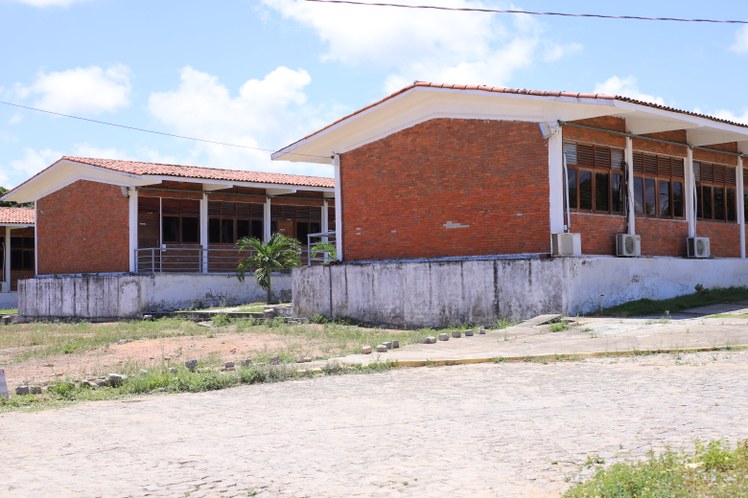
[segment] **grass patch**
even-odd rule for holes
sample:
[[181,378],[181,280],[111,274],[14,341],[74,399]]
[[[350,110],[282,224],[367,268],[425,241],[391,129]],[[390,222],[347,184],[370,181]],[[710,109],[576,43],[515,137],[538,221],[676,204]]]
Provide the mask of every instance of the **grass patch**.
[[564,493],[564,498],[609,497],[627,498],[640,497],[681,497],[702,496],[721,497],[748,496],[748,439],[733,445],[721,440],[705,443],[697,442],[693,453],[667,451],[659,456],[650,453],[645,461],[634,463],[617,463],[608,468],[599,470],[589,481],[575,485]]
[[12,396],[7,400],[0,398],[0,413],[18,410],[35,410],[59,407],[77,402],[116,399],[150,394],[177,393],[192,393],[219,390],[242,385],[280,382],[309,378],[319,375],[363,374],[384,372],[393,368],[391,363],[378,363],[369,365],[357,365],[346,369],[332,363],[320,372],[298,370],[287,365],[254,365],[244,366],[232,371],[221,371],[210,369],[190,371],[183,367],[175,369],[162,368],[139,372],[125,379],[121,385],[114,387],[110,386],[93,388],[67,380],[51,384],[43,394],[35,395]]
[[697,285],[698,289],[695,293],[664,300],[642,299],[603,309],[593,314],[599,316],[613,316],[622,317],[655,315],[666,316],[672,313],[695,307],[748,300],[748,287],[737,287],[706,289]]
[[12,308],[14,309],[0,309],[0,315],[9,315],[16,314],[18,313],[18,309],[16,308]]

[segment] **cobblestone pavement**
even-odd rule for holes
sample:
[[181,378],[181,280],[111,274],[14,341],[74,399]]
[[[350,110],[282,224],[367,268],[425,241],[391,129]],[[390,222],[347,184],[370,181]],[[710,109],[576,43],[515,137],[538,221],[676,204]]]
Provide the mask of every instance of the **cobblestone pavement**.
[[270,385],[247,386],[218,392],[153,397],[81,404],[58,410],[0,415],[0,446],[2,450],[0,497],[126,496],[277,496],[281,497],[556,496],[572,481],[592,471],[579,471],[588,455],[600,455],[607,463],[644,455],[651,448],[692,448],[693,438],[748,438],[748,351],[608,358],[564,363],[506,363],[395,370],[380,374],[327,377]]

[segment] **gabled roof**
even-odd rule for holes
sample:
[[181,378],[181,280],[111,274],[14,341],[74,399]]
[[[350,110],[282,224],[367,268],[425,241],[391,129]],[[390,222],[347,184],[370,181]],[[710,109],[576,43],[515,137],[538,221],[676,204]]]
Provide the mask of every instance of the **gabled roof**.
[[294,161],[329,163],[327,159],[335,153],[344,153],[420,122],[441,117],[469,119],[497,119],[542,122],[571,121],[603,116],[613,116],[625,118],[632,134],[644,134],[685,128],[693,136],[692,145],[698,145],[739,142],[744,153],[748,153],[748,125],[711,116],[626,97],[592,93],[529,90],[478,85],[453,85],[416,81],[415,83],[345,116],[272,154],[272,158]]
[[267,189],[268,193],[288,193],[300,190],[330,192],[334,191],[334,179],[330,178],[289,174],[226,169],[120,160],[64,156],[59,160],[7,193],[3,199],[19,202],[34,201],[79,180],[94,181],[124,187],[134,187],[159,184],[165,181],[178,181],[204,184],[206,190],[218,190],[238,186]]
[[17,207],[0,207],[0,225],[21,225],[25,226],[34,224],[35,212],[33,208]]

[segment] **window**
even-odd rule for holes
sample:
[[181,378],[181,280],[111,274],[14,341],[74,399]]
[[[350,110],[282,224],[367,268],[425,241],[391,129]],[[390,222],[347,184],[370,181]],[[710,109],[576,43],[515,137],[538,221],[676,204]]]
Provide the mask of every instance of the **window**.
[[636,152],[633,157],[635,213],[640,216],[664,218],[684,218],[684,159]]
[[10,253],[11,257],[11,270],[34,270],[34,237],[11,237],[11,249]]
[[209,242],[233,244],[243,237],[250,236],[263,239],[263,205],[234,202],[212,201],[208,203],[209,233]]
[[694,161],[694,172],[696,183],[697,205],[697,219],[731,222],[737,222],[736,193],[736,168],[723,165]]
[[162,199],[162,230],[164,243],[199,243],[199,201],[188,200],[168,199]]
[[593,145],[569,142],[564,142],[563,149],[567,165],[567,181],[569,193],[569,207],[574,210],[587,211],[599,213],[623,213],[625,202],[625,194],[623,174],[623,150]]

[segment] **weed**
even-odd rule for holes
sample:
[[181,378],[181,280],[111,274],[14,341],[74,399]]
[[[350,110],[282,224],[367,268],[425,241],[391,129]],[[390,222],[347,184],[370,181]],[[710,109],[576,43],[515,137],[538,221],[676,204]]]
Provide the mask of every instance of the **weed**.
[[230,317],[225,313],[218,313],[213,316],[211,320],[212,325],[218,327],[223,327],[229,325],[231,321]]
[[707,289],[697,284],[695,293],[664,300],[657,301],[649,299],[644,299],[633,301],[609,308],[603,309],[596,313],[597,315],[626,317],[631,316],[662,315],[667,313],[668,318],[671,313],[694,307],[722,303],[727,303],[748,300],[748,287],[735,287]]
[[549,331],[552,332],[559,332],[564,331],[569,329],[569,325],[567,322],[563,321],[558,321],[560,322],[552,323],[549,327]]
[[319,313],[315,314],[309,318],[309,322],[315,324],[322,324],[329,323],[330,321],[327,317]]

